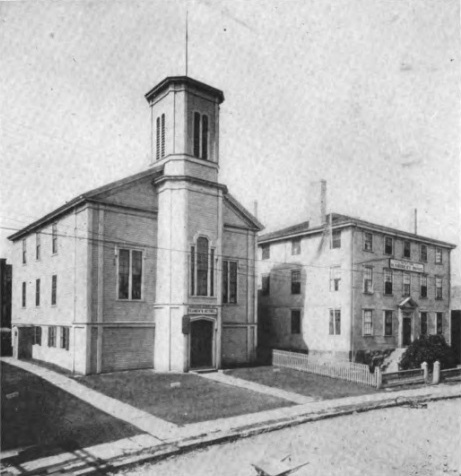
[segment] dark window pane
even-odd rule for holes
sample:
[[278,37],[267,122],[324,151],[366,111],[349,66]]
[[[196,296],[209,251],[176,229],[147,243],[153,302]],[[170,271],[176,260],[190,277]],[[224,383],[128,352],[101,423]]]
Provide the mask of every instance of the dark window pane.
[[207,160],[208,158],[208,116],[204,115],[202,117],[202,153],[201,158]]
[[208,258],[208,239],[203,237],[199,237],[197,241],[197,295],[202,296],[208,296],[208,269],[209,265]]
[[391,237],[386,237],[385,240],[385,254],[393,255],[393,241]]
[[291,333],[294,334],[300,334],[301,332],[301,312],[298,310],[292,310],[291,313]]
[[334,231],[332,235],[332,247],[333,249],[337,248],[341,248],[341,232],[339,229],[338,231]]
[[214,253],[214,249],[211,249],[210,252],[210,296],[214,296],[214,268],[215,264]]
[[391,336],[393,333],[393,315],[392,311],[385,311],[385,335],[387,336]]
[[40,279],[37,279],[36,282],[36,306],[39,306],[40,304]]
[[228,303],[228,261],[223,261],[223,303]]
[[56,304],[57,298],[57,277],[58,276],[54,275],[52,277],[52,285],[51,300],[51,304],[54,305]]
[[191,258],[190,266],[191,264],[190,271],[190,284],[191,288],[190,291],[191,295],[195,295],[195,248],[193,245],[191,248],[191,255],[190,260]]
[[330,310],[329,323],[329,333],[330,335],[334,335],[334,311],[332,310]]
[[161,127],[160,124],[160,119],[159,116],[156,120],[156,160],[159,160],[160,158],[160,131]]
[[339,310],[335,310],[335,334],[340,335],[341,333],[341,311]]
[[131,298],[134,300],[140,300],[142,291],[142,252],[138,251],[132,251],[132,294]]
[[193,149],[193,155],[198,158],[200,158],[200,114],[196,112],[195,114],[194,112],[194,124],[193,129],[194,127],[193,134],[194,132]]
[[236,303],[237,301],[237,263],[235,262],[230,262],[229,265],[229,281],[230,279],[229,288],[229,302],[232,303]]
[[162,114],[161,119],[161,157],[163,158],[165,155],[165,114]]
[[411,245],[409,241],[404,241],[404,243],[403,256],[406,258],[410,258],[411,256]]
[[436,326],[436,330],[437,334],[441,334],[443,333],[443,329],[442,322],[443,314],[441,313],[437,313],[436,316],[436,321],[437,319]]
[[427,335],[427,312],[421,312],[421,335]]
[[262,295],[266,296],[270,294],[270,276],[268,275],[263,275],[262,278]]
[[129,295],[129,250],[120,250],[119,263],[119,294],[118,299],[128,299]]

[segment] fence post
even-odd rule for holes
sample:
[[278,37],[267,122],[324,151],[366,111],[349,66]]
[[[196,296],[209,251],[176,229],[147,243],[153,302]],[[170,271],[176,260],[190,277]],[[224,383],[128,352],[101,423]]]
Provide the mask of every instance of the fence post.
[[379,366],[375,368],[376,378],[376,387],[377,389],[381,389],[382,385],[382,372],[380,367]]
[[438,384],[440,381],[440,363],[441,362],[437,361],[434,363],[433,370],[433,384]]
[[423,377],[425,382],[429,381],[428,380],[428,366],[427,362],[423,362],[421,365],[421,369],[423,370]]

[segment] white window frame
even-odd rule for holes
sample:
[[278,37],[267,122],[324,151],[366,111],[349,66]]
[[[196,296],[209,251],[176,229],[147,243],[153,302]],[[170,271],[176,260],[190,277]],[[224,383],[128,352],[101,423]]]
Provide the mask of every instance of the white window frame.
[[52,237],[51,241],[52,247],[52,255],[56,255],[58,252],[58,237],[57,222],[56,222],[52,224],[52,231],[51,235]]
[[291,254],[294,255],[300,255],[301,253],[301,239],[292,239],[291,242]]
[[[223,265],[223,279],[225,275],[224,267],[224,263],[226,263],[227,269],[227,277],[226,275],[227,282],[227,286],[226,293],[227,291],[226,301],[224,298],[224,293],[223,293],[222,300],[223,304],[237,304],[238,302],[238,271],[239,265],[238,260],[226,260],[228,259],[222,261]],[[230,301],[231,291],[231,264],[235,264],[236,275],[235,279],[235,283],[236,288],[235,293],[235,301]],[[224,278],[223,280],[223,291],[225,287]]]
[[[440,276],[435,276],[435,300],[443,300],[443,284],[442,277]],[[440,298],[438,295],[438,289],[440,289]]]
[[[390,337],[394,336],[394,311],[391,309],[384,309],[383,312],[383,336],[386,337]],[[386,313],[391,313],[391,332],[390,334],[386,334]]]
[[[329,315],[328,326],[328,335],[333,336],[337,335],[341,335],[342,319],[341,313],[341,309],[339,308],[331,308],[330,307],[328,317]],[[336,323],[336,313],[339,313],[339,333],[338,331]],[[330,332],[331,327],[330,325],[331,321],[333,324],[333,333]]]
[[[411,294],[411,274],[407,272],[403,272],[402,275],[402,296],[410,296]],[[405,292],[405,286],[408,285],[408,293]],[[408,275],[408,283],[405,282],[405,279]]]
[[330,292],[337,292],[341,290],[341,283],[342,277],[341,266],[332,266],[334,267],[330,267]]
[[[365,337],[370,337],[374,336],[373,316],[373,309],[363,309],[362,320],[362,335]],[[366,334],[365,329],[365,317],[368,312],[370,313],[370,317],[371,317],[370,322],[371,332]]]
[[41,232],[36,232],[36,260],[41,260]]
[[436,247],[435,250],[435,264],[442,264],[443,262],[443,255],[442,248],[438,247]]
[[22,240],[22,263],[23,265],[27,264],[27,245],[26,238],[25,238],[23,239]]
[[[216,248],[208,236],[201,234],[196,237],[193,243],[191,243],[189,248],[191,251],[193,246],[194,250],[194,264],[193,289],[192,291],[191,278],[192,280],[191,271],[191,262],[189,259],[189,273],[190,279],[188,289],[189,287],[189,296],[200,297],[214,297],[216,294],[216,269],[215,265],[216,255]],[[199,238],[204,238],[208,240],[208,259],[207,282],[207,291],[206,295],[200,295],[197,293],[198,289],[198,242]]]
[[[364,231],[363,234],[363,250],[368,252],[372,252],[373,250],[373,233],[368,231]],[[369,241],[367,238],[368,236],[370,239]],[[369,243],[369,248],[368,246]]]
[[[331,249],[339,249],[341,248],[342,240],[342,233],[341,229],[337,230],[333,230],[332,232],[331,243]],[[339,235],[339,240],[338,238]],[[335,238],[336,236],[336,240]]]
[[[385,268],[383,272],[384,287],[383,292],[384,296],[392,296],[394,292],[394,275],[393,270],[389,268]],[[392,292],[387,294],[386,289],[386,283],[388,282],[392,283],[391,284]],[[387,281],[386,278],[388,276],[390,276],[390,281]]]
[[[373,289],[373,267],[371,266],[363,266],[363,293],[368,294],[373,294],[374,290]],[[367,272],[369,272],[370,276],[371,277],[367,277]]]
[[[116,300],[123,302],[139,302],[144,300],[145,271],[145,250],[140,248],[133,248],[120,246],[116,248],[117,261],[116,272]],[[142,269],[141,274],[141,295],[139,299],[132,299],[132,255],[134,251],[142,253],[141,254]],[[128,287],[128,298],[120,298],[120,284],[119,280],[120,270],[120,252],[123,251],[129,251],[129,264]]]
[[261,255],[261,259],[263,260],[270,259],[270,244],[262,244],[261,247],[261,251],[262,251]]
[[[444,327],[443,323],[444,317],[444,312],[438,311],[434,313],[435,320],[434,331],[435,335],[444,335]],[[437,321],[439,315],[441,316],[441,331],[439,334],[438,329]]]
[[[420,286],[419,285],[420,291],[420,298],[424,299],[428,298],[428,276],[425,274],[421,274],[419,278]],[[423,280],[425,280],[426,295],[424,297],[422,291],[423,285]]]
[[[192,139],[192,153],[193,157],[203,160],[211,161],[210,146],[210,128],[211,124],[210,115],[194,109],[192,119],[193,122],[192,127],[193,132]],[[208,126],[206,141],[207,153],[207,157],[203,158],[203,142],[202,138],[203,126],[203,118],[205,117],[207,118]],[[195,153],[195,136],[196,130],[195,117],[197,113],[199,116],[198,146],[199,152],[198,157]]]

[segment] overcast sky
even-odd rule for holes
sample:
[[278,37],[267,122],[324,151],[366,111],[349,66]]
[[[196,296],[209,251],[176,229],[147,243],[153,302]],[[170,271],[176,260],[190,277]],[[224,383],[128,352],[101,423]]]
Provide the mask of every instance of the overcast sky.
[[[458,0],[226,0],[152,1],[118,0],[114,1],[46,1],[0,2],[1,140],[1,227],[18,229],[82,192],[147,168],[149,149],[149,108],[143,95],[166,76],[184,74],[185,11],[189,8],[189,76],[223,90],[226,98],[221,108],[220,179],[250,211],[258,200],[259,217],[269,230],[306,220],[311,182],[324,178],[328,185],[328,209],[409,231],[413,230],[413,210],[418,207],[419,233],[460,245],[460,16]],[[453,254],[454,279],[460,283],[460,253]],[[5,238],[12,230],[1,230],[1,256],[10,254]]]

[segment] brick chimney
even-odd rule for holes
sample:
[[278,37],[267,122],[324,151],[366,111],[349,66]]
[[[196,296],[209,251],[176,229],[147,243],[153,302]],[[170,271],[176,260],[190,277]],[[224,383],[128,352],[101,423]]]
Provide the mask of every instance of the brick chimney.
[[308,208],[309,228],[312,228],[325,225],[326,223],[326,202],[327,184],[326,180],[322,180],[314,182],[311,182],[310,186],[308,204]]

